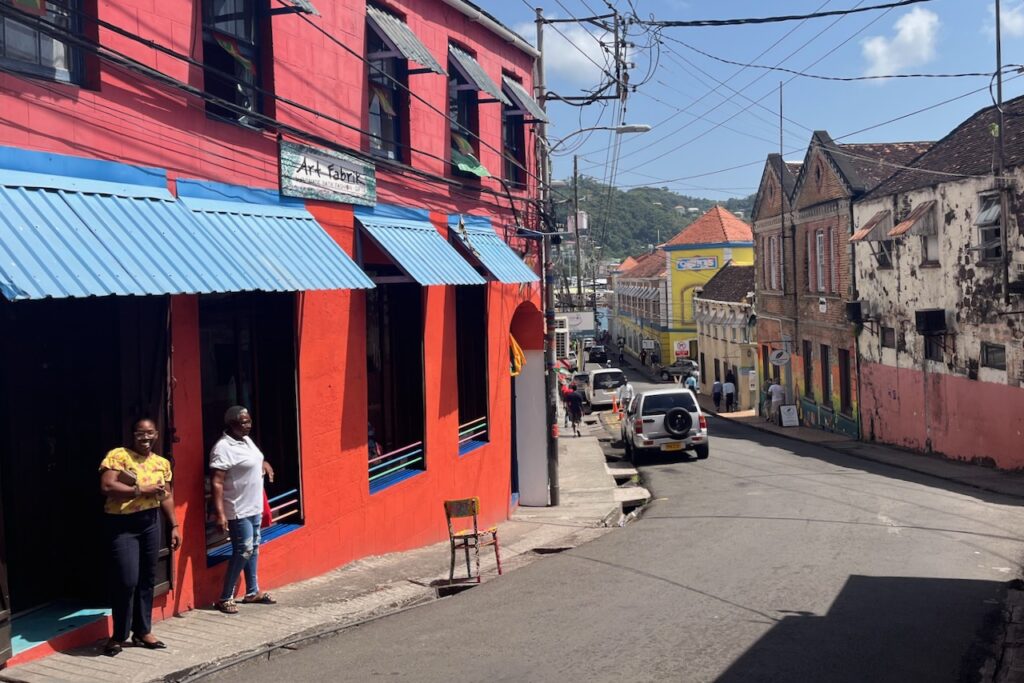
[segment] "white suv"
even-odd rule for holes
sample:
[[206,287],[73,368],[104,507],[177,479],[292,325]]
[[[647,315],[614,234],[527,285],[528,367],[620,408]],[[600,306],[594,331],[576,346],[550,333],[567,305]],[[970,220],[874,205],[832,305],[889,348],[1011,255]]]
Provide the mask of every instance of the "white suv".
[[645,453],[693,450],[699,460],[709,457],[709,443],[706,418],[703,414],[693,393],[684,387],[645,392],[637,395],[631,403],[625,416],[624,440],[627,459],[635,463],[640,455]]

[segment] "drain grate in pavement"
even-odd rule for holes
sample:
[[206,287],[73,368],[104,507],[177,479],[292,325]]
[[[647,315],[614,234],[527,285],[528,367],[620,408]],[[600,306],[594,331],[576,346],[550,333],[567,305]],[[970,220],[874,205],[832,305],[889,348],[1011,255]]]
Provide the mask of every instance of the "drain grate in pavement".
[[564,552],[571,549],[571,546],[556,546],[552,547],[541,547],[533,548],[531,552],[542,555],[551,554],[556,554]]

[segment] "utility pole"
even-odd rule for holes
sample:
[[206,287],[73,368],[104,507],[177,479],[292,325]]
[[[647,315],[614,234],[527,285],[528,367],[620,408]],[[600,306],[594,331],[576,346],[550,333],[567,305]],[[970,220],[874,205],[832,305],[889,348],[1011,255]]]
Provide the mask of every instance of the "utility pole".
[[582,252],[579,213],[578,168],[578,155],[573,155],[573,219],[575,238],[575,260],[577,307],[584,308],[584,302],[582,285],[583,273],[581,266],[581,254]]
[[[545,392],[547,424],[547,463],[550,507],[559,505],[558,442],[557,395],[555,344],[555,280],[552,239],[549,235],[543,242],[544,249],[545,321]],[[542,119],[538,126],[538,141],[537,150],[540,167],[540,192],[542,221],[552,216],[550,188],[551,178],[551,166],[548,152],[547,125]],[[542,8],[536,8],[537,49],[539,54],[536,63],[535,87],[539,106],[546,112],[546,90],[543,45],[543,27],[545,22]]]
[[1004,175],[1005,166],[1004,135],[1003,90],[1001,47],[1001,0],[995,0],[995,32],[997,69],[996,73],[997,83],[997,145],[996,186],[999,192],[1000,208],[1000,237],[1002,272],[1002,296],[1004,304],[1009,304],[1009,265],[1010,261],[1008,237],[1009,216],[1006,186]]

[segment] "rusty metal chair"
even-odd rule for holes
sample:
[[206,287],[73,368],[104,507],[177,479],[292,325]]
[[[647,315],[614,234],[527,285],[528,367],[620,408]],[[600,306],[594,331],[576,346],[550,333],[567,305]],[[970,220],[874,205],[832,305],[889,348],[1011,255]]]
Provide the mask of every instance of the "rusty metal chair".
[[[479,498],[473,498],[445,501],[444,505],[451,547],[451,560],[449,582],[454,581],[457,550],[464,550],[467,569],[467,580],[474,578],[470,562],[470,548],[475,552],[476,573],[476,582],[481,583],[479,547],[494,546],[498,574],[502,575],[502,570],[497,526],[479,530],[478,517],[480,505]],[[472,517],[472,529],[468,528],[456,530],[453,521]]]

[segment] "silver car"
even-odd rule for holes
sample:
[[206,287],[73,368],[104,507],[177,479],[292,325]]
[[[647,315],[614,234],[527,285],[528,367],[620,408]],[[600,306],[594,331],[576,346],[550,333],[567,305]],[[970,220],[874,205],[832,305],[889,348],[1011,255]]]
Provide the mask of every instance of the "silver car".
[[624,440],[627,459],[634,463],[645,453],[692,450],[700,460],[709,457],[709,442],[706,418],[700,408],[695,396],[688,388],[674,388],[639,393],[630,404],[624,419]]

